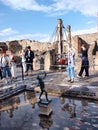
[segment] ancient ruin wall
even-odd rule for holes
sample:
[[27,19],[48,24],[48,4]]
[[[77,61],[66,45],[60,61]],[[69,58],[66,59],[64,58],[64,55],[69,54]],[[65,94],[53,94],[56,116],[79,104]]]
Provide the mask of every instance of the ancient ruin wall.
[[30,47],[31,45],[31,49],[37,51],[37,50],[40,51],[47,51],[48,49],[51,45],[51,44],[44,42],[40,42],[36,41],[32,40],[34,41],[28,40],[19,40],[19,44],[22,45],[23,49],[25,49],[25,47],[29,45]]
[[78,36],[89,44],[91,44],[98,39],[98,33],[94,33],[90,34],[86,34],[78,35]]
[[[81,60],[78,56],[78,54],[80,53],[79,49],[80,51],[80,43],[83,43],[85,41],[89,46],[88,54],[89,58],[90,66],[90,70],[98,70],[98,39],[97,41],[98,37],[98,34],[96,33],[91,33],[93,34],[88,34],[78,35],[72,38],[72,46],[75,48],[76,52],[76,63],[77,67],[75,68],[80,69],[78,68],[81,64]],[[96,53],[94,55],[93,53],[95,49]],[[80,40],[81,38],[81,42]],[[96,43],[96,47],[95,45]]]

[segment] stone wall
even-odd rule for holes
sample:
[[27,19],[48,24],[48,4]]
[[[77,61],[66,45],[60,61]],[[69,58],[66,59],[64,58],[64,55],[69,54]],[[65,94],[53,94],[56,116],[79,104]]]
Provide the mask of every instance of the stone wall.
[[19,44],[22,45],[23,49],[25,49],[25,47],[29,45],[30,47],[31,45],[31,49],[37,51],[35,50],[42,51],[47,51],[48,49],[48,48],[52,45],[46,42],[40,42],[36,41],[32,40],[34,41],[28,40],[19,40]]
[[98,39],[98,33],[93,33],[89,34],[85,34],[79,35],[78,36],[89,44],[91,44]]

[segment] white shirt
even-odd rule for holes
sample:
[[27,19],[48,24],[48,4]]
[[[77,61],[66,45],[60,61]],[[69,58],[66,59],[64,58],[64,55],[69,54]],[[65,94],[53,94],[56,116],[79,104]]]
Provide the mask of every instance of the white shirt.
[[3,57],[5,56],[1,57],[0,62],[1,60],[1,66],[3,67],[10,66],[10,58],[7,56]]
[[28,57],[30,57],[30,51],[28,51]]
[[73,68],[75,65],[75,53],[73,51],[72,53],[68,53],[67,58],[68,56],[68,65],[72,66]]

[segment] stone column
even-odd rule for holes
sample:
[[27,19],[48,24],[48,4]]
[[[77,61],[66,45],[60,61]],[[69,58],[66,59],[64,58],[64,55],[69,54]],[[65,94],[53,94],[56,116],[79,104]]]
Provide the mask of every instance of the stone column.
[[80,53],[80,49],[79,42],[79,37],[77,36],[76,35],[73,39],[73,47],[74,47],[77,54]]
[[63,29],[62,19],[58,19],[57,31],[57,35],[58,47],[58,54],[62,54],[63,47],[62,44],[62,36],[63,38],[62,27]]
[[68,37],[67,41],[69,45],[69,47],[73,46],[71,44],[71,26],[69,24],[67,27]]
[[98,52],[96,50],[96,54],[94,62],[96,72],[97,70],[98,72]]
[[51,64],[52,61],[51,60],[51,56],[50,51],[47,51],[46,56],[45,54],[44,65],[44,70],[45,70],[49,71],[51,67],[52,62]]

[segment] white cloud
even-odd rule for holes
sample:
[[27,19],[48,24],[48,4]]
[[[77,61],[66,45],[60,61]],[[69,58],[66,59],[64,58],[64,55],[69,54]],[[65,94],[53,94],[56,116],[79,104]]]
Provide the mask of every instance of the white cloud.
[[9,39],[6,39],[10,41],[11,40],[15,40],[28,39],[32,40],[41,41],[41,39],[47,39],[45,38],[49,36],[46,34],[37,33],[35,34],[19,34],[12,37],[11,36],[7,38]]
[[97,32],[97,28],[88,28],[90,29],[77,30],[76,30],[72,32],[72,36],[76,35],[87,34],[93,33]]
[[1,1],[6,5],[9,6],[14,9],[19,10],[23,9],[28,10],[42,11],[46,12],[47,11],[48,11],[50,7],[48,7],[44,5],[40,5],[35,1],[37,0],[5,0],[7,1],[3,0],[0,0]]
[[88,25],[93,24],[95,25],[96,23],[95,22],[97,21],[95,21],[91,20],[93,21],[88,21],[87,24],[90,24]]
[[92,0],[94,1],[90,0],[81,0],[83,1],[77,0],[61,0],[63,1],[59,0],[54,0],[55,2],[53,5],[54,9],[52,10],[54,10],[53,14],[56,10],[56,12],[59,11],[72,11],[70,10],[74,11],[78,11],[82,13],[84,15],[94,16],[97,15],[98,9],[98,0]]
[[7,28],[0,31],[0,41],[4,41],[2,42],[16,40],[27,39],[39,41],[44,41],[42,42],[46,41],[46,38],[48,42],[49,38],[49,35],[47,34],[38,33],[32,34],[22,34],[17,31],[16,31],[11,28]]
[[[28,39],[42,42],[52,42],[48,40],[50,39],[50,38],[49,34],[38,33],[32,34],[21,34],[17,31],[16,31],[11,28],[6,28],[8,29],[1,30],[0,33],[0,41],[4,41],[2,42],[15,40]],[[87,34],[93,33],[97,32],[97,28],[88,28],[90,29],[78,30],[72,31],[72,37],[76,35]]]
[[61,14],[59,15],[63,14],[62,15],[67,12],[71,10],[78,11],[82,13],[83,15],[96,16],[98,11],[98,0],[81,0],[83,1],[77,0],[50,0],[52,1],[50,5],[48,4],[49,5],[42,4],[44,3],[40,4],[37,0],[0,0],[1,1],[6,5],[11,7],[11,8],[19,10],[23,9],[27,10],[40,11],[48,13],[50,15],[56,15]]
[[2,36],[3,37],[15,34],[19,33],[11,28],[7,28],[0,31],[0,38]]

